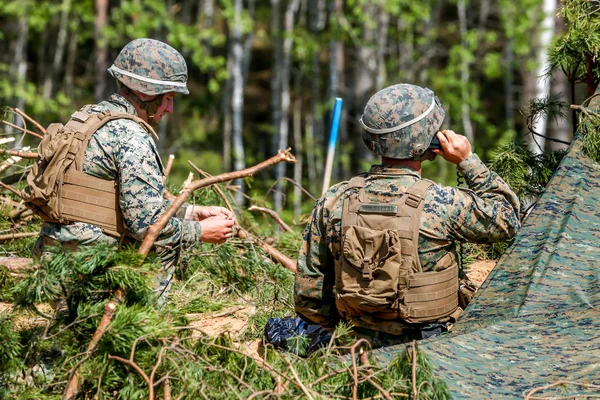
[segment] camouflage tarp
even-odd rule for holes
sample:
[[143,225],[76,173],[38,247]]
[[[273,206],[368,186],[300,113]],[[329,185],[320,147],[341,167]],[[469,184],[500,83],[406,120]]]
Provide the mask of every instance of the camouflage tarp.
[[[542,196],[524,223],[513,244],[503,256],[451,333],[438,338],[420,342],[419,346],[433,362],[436,375],[448,384],[453,398],[518,398],[530,390],[564,380],[600,385],[600,166],[583,154],[581,140],[577,139],[573,143]],[[570,386],[567,390],[543,391],[544,396],[589,393],[590,388]],[[384,362],[405,349],[403,345],[374,351],[378,358]]]

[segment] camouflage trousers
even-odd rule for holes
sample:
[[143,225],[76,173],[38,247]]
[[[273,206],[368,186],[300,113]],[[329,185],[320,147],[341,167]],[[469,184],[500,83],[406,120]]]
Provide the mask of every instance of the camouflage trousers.
[[354,328],[352,334],[356,339],[364,339],[370,343],[372,349],[391,346],[411,342],[414,340],[420,340],[438,336],[448,331],[447,324],[435,323],[429,324],[420,324],[408,325],[406,329],[399,335],[394,335],[380,331],[357,327]]
[[[163,308],[167,301],[175,271],[175,269],[179,262],[181,252],[179,248],[172,249],[162,248],[155,248],[155,252],[161,264],[161,270],[155,281],[154,290],[157,296],[157,304],[159,308]],[[46,236],[40,235],[35,244],[32,252],[34,257],[39,259],[46,254],[45,247],[50,247],[60,244],[66,249],[70,251],[76,251],[80,246],[84,246],[102,244],[106,244],[117,247],[119,243],[117,239],[106,235],[101,235],[95,242],[87,243],[85,245],[74,243],[62,243]]]

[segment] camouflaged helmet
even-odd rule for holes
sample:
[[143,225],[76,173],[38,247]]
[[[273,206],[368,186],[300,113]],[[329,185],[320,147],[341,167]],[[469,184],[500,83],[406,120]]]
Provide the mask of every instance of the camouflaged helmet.
[[186,63],[182,55],[172,47],[157,40],[144,38],[131,41],[123,48],[108,71],[116,79],[130,89],[149,95],[159,95],[170,92],[175,92],[189,94],[186,84],[188,76]]
[[430,89],[408,84],[396,84],[383,89],[372,96],[368,101],[360,121],[363,128],[362,139],[366,146],[375,153],[387,157],[397,159],[422,159],[436,133],[441,126],[445,116],[445,112],[436,96]]

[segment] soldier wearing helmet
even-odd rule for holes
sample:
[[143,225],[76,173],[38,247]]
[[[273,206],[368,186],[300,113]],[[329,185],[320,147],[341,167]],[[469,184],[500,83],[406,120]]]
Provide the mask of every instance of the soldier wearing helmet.
[[[124,236],[142,241],[150,227],[166,210],[170,203],[164,199],[163,166],[154,141],[158,139],[151,126],[156,124],[167,114],[172,112],[174,99],[178,93],[188,94],[186,62],[180,53],[171,46],[154,39],[136,39],[127,44],[121,51],[108,71],[118,81],[119,91],[98,104],[85,107],[74,114],[66,127],[73,126],[84,131],[86,121],[95,119],[88,116],[109,120],[98,129],[89,133],[89,142],[83,150],[81,171],[96,180],[91,186],[100,186],[105,182],[115,181],[117,216],[112,215],[112,220],[117,220],[117,228],[100,223],[96,224],[85,216],[78,218],[71,213],[67,223],[45,222],[42,227],[40,238],[36,244],[34,254],[41,255],[45,246],[61,245],[75,250],[78,246],[102,243],[117,246]],[[157,253],[163,268],[158,284],[159,305],[164,303],[181,249],[192,245],[199,241],[214,243],[225,242],[231,235],[235,219],[233,214],[223,207],[186,205],[162,230],[155,243]],[[79,207],[88,211],[94,204],[83,204]],[[93,188],[78,188],[93,194]]]
[[[379,91],[368,100],[361,118],[363,143],[373,152],[381,156],[381,164],[372,166],[368,172],[332,186],[318,202],[304,231],[295,283],[295,309],[303,319],[332,330],[341,320],[350,323],[356,336],[368,339],[374,347],[384,346],[437,335],[456,319],[467,303],[460,292],[455,242],[491,243],[511,239],[520,227],[518,198],[500,177],[489,170],[472,150],[468,139],[449,130],[440,131],[445,113],[434,93],[429,89],[409,84],[396,84]],[[444,186],[421,178],[421,163],[438,155],[455,165],[464,177],[469,189]]]

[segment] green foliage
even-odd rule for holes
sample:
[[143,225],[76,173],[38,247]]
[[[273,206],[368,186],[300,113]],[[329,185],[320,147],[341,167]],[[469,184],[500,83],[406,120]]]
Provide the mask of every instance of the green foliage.
[[556,39],[549,50],[549,60],[551,71],[562,70],[567,76],[570,82],[586,82],[589,72],[596,83],[600,81],[600,64],[596,61],[600,55],[600,13],[598,13],[598,6],[596,2],[584,0],[564,0],[559,14],[565,19],[567,30],[561,37]]
[[7,375],[15,372],[22,364],[22,359],[20,358],[23,347],[20,341],[20,335],[14,328],[14,322],[0,314],[0,338],[3,338],[0,341],[0,388],[1,388],[5,380]]
[[547,153],[536,154],[531,151],[524,142],[511,142],[499,147],[490,164],[490,169],[498,173],[515,192],[523,203],[527,204],[541,194],[566,152],[563,150]]

